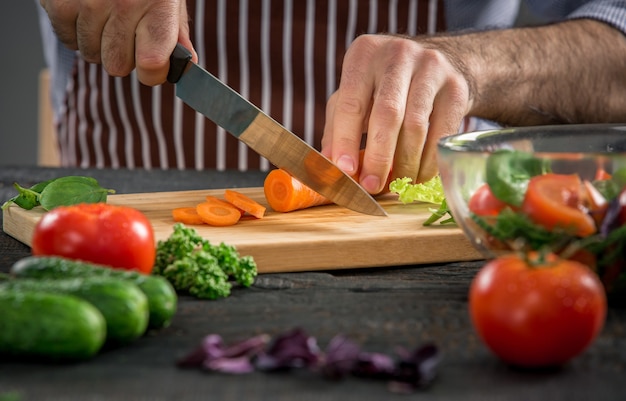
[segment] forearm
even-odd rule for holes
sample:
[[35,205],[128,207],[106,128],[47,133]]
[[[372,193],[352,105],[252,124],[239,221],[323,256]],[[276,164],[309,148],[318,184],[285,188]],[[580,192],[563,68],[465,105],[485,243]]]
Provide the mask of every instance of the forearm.
[[539,27],[480,32],[443,38],[439,37],[424,39],[426,46],[432,45],[446,53],[457,67],[467,78],[470,88],[470,115],[495,121],[505,125],[530,125],[560,123],[625,122],[626,118],[626,37],[619,31],[603,23],[591,20],[574,20],[557,24]]

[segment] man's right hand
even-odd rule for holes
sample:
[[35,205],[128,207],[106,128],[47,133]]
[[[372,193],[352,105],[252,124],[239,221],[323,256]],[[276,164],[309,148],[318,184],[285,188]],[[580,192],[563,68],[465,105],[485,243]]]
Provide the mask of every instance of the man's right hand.
[[155,85],[165,82],[169,66],[169,57],[177,42],[192,50],[194,60],[198,60],[190,40],[186,0],[140,0],[136,1],[120,0],[40,0],[60,41],[70,49],[77,50],[87,62],[100,63],[111,76],[127,76],[134,68],[141,83],[148,85]]

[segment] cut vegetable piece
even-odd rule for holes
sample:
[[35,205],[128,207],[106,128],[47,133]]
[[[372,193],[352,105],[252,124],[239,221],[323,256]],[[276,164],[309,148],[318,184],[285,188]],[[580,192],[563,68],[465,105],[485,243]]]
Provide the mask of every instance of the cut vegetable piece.
[[241,216],[243,216],[246,212],[246,211],[227,201],[211,195],[207,195],[205,198],[206,202],[214,202],[220,204],[224,204],[236,207],[240,212]]
[[220,202],[203,202],[196,205],[197,212],[205,223],[214,226],[228,226],[236,224],[241,219],[241,211],[234,206],[224,201]]
[[293,177],[283,169],[273,169],[267,176],[264,182],[264,193],[270,207],[277,212],[287,212],[332,203],[329,199],[316,192]]
[[225,189],[224,196],[226,200],[238,208],[259,219],[263,217],[265,213],[266,209],[265,207],[256,201],[245,195],[237,191],[229,189]]
[[195,225],[205,224],[204,222],[198,213],[196,207],[191,206],[189,207],[182,207],[176,208],[172,210],[172,214],[174,221],[184,223],[184,224]]
[[532,177],[529,182],[522,206],[522,211],[528,215],[531,220],[549,230],[560,229],[566,230],[580,237],[585,237],[597,232],[594,220],[587,214],[585,206],[586,202],[584,188],[579,176],[548,173]]
[[469,210],[475,214],[481,216],[497,216],[508,205],[494,196],[493,193],[487,184],[482,184],[470,198],[468,204]]

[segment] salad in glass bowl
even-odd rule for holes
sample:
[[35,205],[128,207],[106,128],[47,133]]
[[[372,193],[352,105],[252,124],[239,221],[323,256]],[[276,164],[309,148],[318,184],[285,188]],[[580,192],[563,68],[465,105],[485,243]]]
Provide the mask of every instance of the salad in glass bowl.
[[626,125],[595,125],[565,125],[504,129],[461,134],[443,138],[438,145],[438,163],[447,205],[454,219],[474,245],[487,257],[495,257],[511,251],[543,251],[556,253],[564,258],[579,260],[596,271],[605,286],[609,297],[626,300]]

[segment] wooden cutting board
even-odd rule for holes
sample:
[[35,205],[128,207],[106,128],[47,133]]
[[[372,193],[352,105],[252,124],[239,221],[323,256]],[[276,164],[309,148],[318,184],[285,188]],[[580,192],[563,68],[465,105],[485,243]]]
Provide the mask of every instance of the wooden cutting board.
[[[421,224],[430,216],[432,205],[417,203],[404,205],[398,201],[396,195],[390,194],[378,199],[389,217],[367,216],[333,204],[287,213],[274,212],[269,207],[263,219],[243,218],[238,224],[228,227],[194,226],[201,236],[216,244],[222,242],[235,246],[241,255],[250,255],[254,257],[260,273],[394,266],[483,259],[456,225],[436,225],[425,227]],[[190,191],[109,195],[108,203],[133,207],[143,212],[152,222],[157,240],[166,239],[171,233],[174,222],[171,216],[171,210],[176,207],[194,205],[204,200],[206,195],[223,196],[223,190],[196,190]],[[28,211],[13,205],[3,212],[3,228],[6,233],[29,246],[34,227],[45,211],[39,208]],[[262,188],[240,188],[236,189],[267,206]]]

